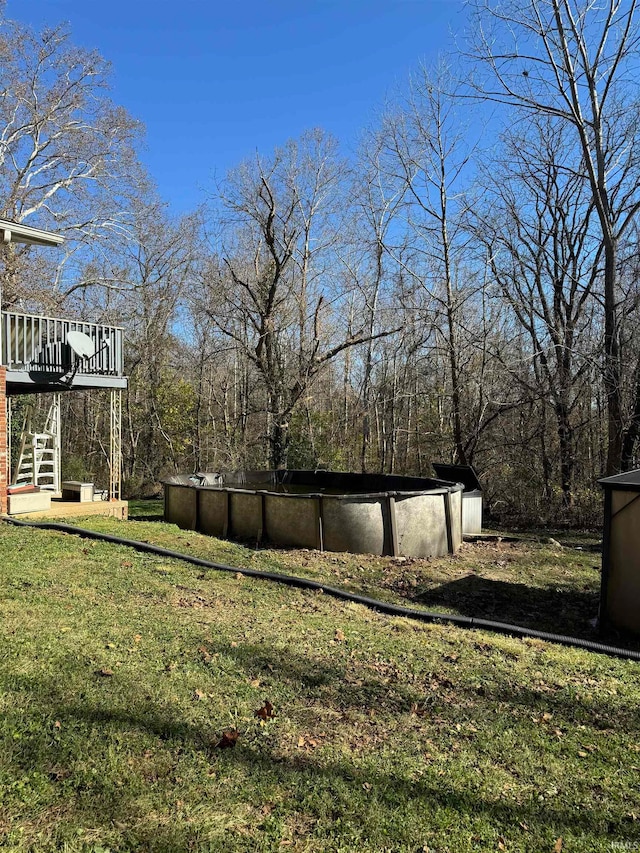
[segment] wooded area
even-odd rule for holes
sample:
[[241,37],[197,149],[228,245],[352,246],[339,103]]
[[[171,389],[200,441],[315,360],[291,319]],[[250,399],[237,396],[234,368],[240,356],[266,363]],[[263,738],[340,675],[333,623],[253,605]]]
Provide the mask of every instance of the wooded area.
[[[128,388],[123,417],[125,491],[131,496],[153,492],[162,476],[175,472],[263,467],[327,468],[431,475],[431,461],[467,462],[477,468],[492,511],[499,518],[582,523],[599,516],[598,476],[637,467],[640,429],[640,374],[638,212],[640,206],[638,30],[635,0],[530,0],[501,3],[473,0],[470,34],[461,39],[459,52],[433,68],[420,67],[363,134],[358,153],[347,158],[331,135],[317,128],[238,165],[189,216],[174,218],[138,162],[139,124],[108,98],[108,66],[99,55],[76,47],[64,27],[41,34],[3,18],[0,22],[0,216],[65,234],[64,256],[10,245],[2,263],[4,307],[124,325]],[[67,477],[98,479],[104,469],[107,403],[96,393],[67,395],[63,420]],[[213,166],[203,154],[203,175]]]

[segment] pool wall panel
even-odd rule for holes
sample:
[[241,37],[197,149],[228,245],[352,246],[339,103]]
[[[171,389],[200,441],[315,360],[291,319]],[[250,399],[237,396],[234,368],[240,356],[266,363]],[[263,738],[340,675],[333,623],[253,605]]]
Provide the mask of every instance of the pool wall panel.
[[450,492],[452,507],[453,551],[456,552],[463,542],[463,526],[462,522],[463,504],[463,490]]
[[324,496],[323,501],[323,521],[324,549],[332,551],[343,551],[359,553],[385,554],[388,550],[385,546],[385,526],[383,516],[383,504],[385,499],[359,498],[341,498]]
[[267,494],[265,498],[266,533],[268,540],[278,545],[287,545],[295,547],[317,548],[319,544],[318,539],[318,522],[317,518],[319,498],[303,498],[289,497]]
[[222,538],[225,534],[225,525],[228,497],[228,493],[215,489],[202,488],[197,490],[199,501],[198,513],[199,525],[198,530],[205,534]]
[[228,535],[244,540],[251,540],[255,541],[259,538],[262,526],[262,501],[260,495],[254,493],[230,492],[230,515]]
[[195,529],[197,524],[197,508],[198,494],[196,489],[188,486],[172,486],[165,489],[165,519],[170,521],[183,529]]
[[396,515],[398,530],[399,554],[423,557],[444,555],[448,553],[448,542],[444,495],[420,495],[396,499]]

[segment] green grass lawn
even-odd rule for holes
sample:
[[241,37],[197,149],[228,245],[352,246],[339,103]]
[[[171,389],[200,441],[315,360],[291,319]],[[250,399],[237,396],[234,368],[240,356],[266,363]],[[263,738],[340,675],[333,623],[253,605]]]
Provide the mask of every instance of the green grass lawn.
[[[557,539],[540,536],[516,539],[505,535],[489,541],[466,543],[455,556],[429,559],[385,558],[362,555],[323,553],[311,550],[255,548],[179,530],[173,525],[162,524],[162,501],[135,501],[130,504],[131,523],[126,528],[126,537],[140,539],[216,562],[302,576],[384,600],[434,611],[481,617],[587,639],[602,640],[593,623],[598,611],[600,580],[600,558],[595,537],[576,533],[563,535],[569,547],[560,547]],[[93,517],[81,521],[83,526],[117,535],[125,535],[120,521]],[[613,644],[624,643],[619,637],[612,635],[606,639]]]
[[[323,595],[215,572],[64,534],[0,525],[0,850],[25,851],[439,851],[604,851],[640,848],[640,664],[542,643],[388,617]],[[252,549],[203,537],[157,522],[90,519],[80,523],[232,564],[299,574],[429,608],[461,612],[485,607],[485,614],[516,621],[551,619],[550,608],[564,608],[563,620],[587,637],[597,598],[598,554],[549,544],[496,542],[465,546],[456,558],[427,561]],[[135,517],[154,517],[157,508],[148,503],[131,507]]]

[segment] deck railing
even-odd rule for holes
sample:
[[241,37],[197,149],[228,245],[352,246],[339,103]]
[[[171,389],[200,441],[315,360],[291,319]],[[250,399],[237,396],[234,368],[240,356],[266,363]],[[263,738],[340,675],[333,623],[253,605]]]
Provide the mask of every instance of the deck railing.
[[[112,326],[10,312],[2,312],[0,332],[0,363],[9,370],[41,374],[106,376],[123,377],[123,347],[122,328]],[[82,332],[94,342],[95,354],[89,357],[81,357],[74,353],[67,341],[67,336],[70,331]]]

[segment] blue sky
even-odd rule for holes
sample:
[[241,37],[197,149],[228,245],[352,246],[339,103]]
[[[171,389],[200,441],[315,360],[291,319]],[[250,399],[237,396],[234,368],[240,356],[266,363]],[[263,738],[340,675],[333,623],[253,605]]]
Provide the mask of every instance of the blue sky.
[[108,3],[85,0],[7,0],[7,15],[36,27],[69,21],[75,43],[98,50],[113,64],[113,99],[146,125],[147,135],[142,157],[162,194],[177,214],[191,209],[212,189],[214,179],[257,150],[266,153],[307,128],[320,126],[338,137],[346,153],[355,148],[360,130],[374,121],[375,113],[390,90],[403,85],[421,60],[428,64],[453,48],[451,35],[464,29],[463,0],[244,0],[238,3],[231,0],[112,0]]

